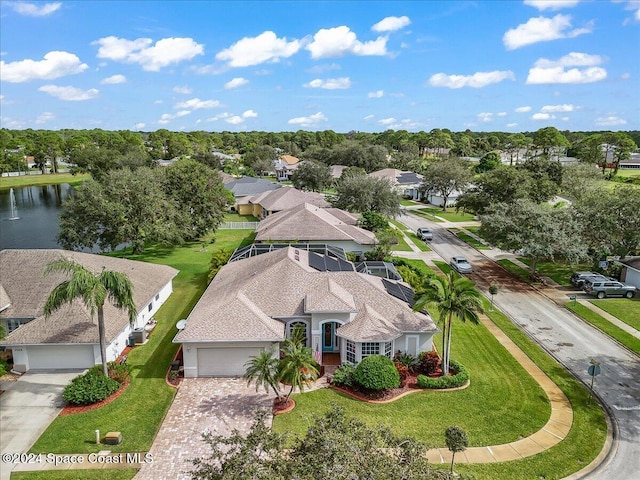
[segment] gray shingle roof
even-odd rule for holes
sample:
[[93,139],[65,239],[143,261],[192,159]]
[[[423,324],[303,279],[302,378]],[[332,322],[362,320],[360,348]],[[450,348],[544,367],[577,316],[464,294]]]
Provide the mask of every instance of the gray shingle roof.
[[[53,273],[44,278],[43,272],[48,263],[61,257],[73,260],[96,274],[104,268],[124,273],[129,277],[133,285],[134,302],[139,311],[147,305],[161,289],[178,273],[176,269],[166,266],[93,254],[52,249],[30,250],[15,250],[9,249],[0,251],[1,286],[11,300],[11,306],[0,313],[1,318],[34,318],[7,336],[0,344],[7,345],[50,343],[98,343],[97,321],[92,320],[90,313],[81,301],[76,301],[59,309],[48,318],[44,317],[44,303],[55,286],[69,277],[59,273]],[[128,324],[128,317],[126,313],[114,307],[107,301],[104,306],[106,334],[107,341],[111,341]]]
[[387,168],[369,174],[369,176],[376,178],[386,178],[393,185],[404,185],[420,183],[422,182],[423,176],[409,171],[403,171],[396,169]]
[[[355,272],[320,272],[308,265],[308,252],[289,247],[227,264],[221,269],[190,314],[187,320],[187,327],[176,335],[174,342],[273,340],[284,340],[284,323],[277,320],[300,316],[306,316],[315,311],[354,311],[358,312],[349,329],[344,330],[357,338],[365,338],[367,329],[374,328],[372,334],[388,340],[398,336],[398,331],[419,332],[434,332],[438,329],[429,316],[412,310],[407,304],[393,297],[386,292],[381,278]],[[275,337],[267,337],[272,333],[277,333]]]
[[252,177],[240,177],[242,178],[235,179],[229,182],[225,183],[225,187],[233,193],[235,197],[260,194],[266,192],[278,189],[280,186],[268,180]]
[[325,200],[323,195],[313,192],[306,192],[290,187],[285,186],[277,190],[266,192],[248,199],[248,203],[259,204],[267,211],[280,211],[290,209],[301,204],[308,203],[323,208],[332,206]]
[[[377,242],[375,235],[371,232],[355,226],[356,218],[347,213],[337,209],[325,209],[310,204],[304,203],[290,209],[273,214],[261,221],[256,230],[256,241],[287,241],[294,240],[302,242],[313,241],[353,241],[361,245],[373,245]],[[343,218],[350,222],[344,223]]]

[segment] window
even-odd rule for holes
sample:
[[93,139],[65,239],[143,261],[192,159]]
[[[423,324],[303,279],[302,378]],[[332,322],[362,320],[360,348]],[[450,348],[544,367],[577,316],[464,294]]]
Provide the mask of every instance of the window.
[[392,358],[392,342],[385,342],[384,347],[384,355],[390,358]]
[[356,363],[356,349],[355,342],[348,340],[347,339],[346,346],[346,358],[347,362],[354,364]]
[[380,344],[376,342],[375,343],[371,342],[364,342],[366,343],[362,343],[361,356],[363,358],[364,358],[371,355],[375,355],[380,353]]
[[148,306],[148,310],[149,312],[152,311],[153,305],[152,301]]
[[306,322],[298,321],[294,321],[289,324],[288,335],[290,339],[294,336],[294,332],[297,333],[296,331],[300,331],[301,338],[303,343],[303,345],[307,346],[308,332],[308,326]]
[[160,296],[159,294],[156,294],[155,299],[157,302],[159,300]]

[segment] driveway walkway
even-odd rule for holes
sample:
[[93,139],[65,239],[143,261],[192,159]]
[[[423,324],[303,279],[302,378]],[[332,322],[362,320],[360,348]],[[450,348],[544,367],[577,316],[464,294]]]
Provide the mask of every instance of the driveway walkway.
[[257,393],[254,386],[246,387],[246,380],[225,378],[198,378],[183,380],[175,398],[149,452],[153,455],[153,462],[144,464],[134,480],[191,479],[186,473],[193,468],[189,460],[211,453],[209,447],[202,439],[202,434],[207,431],[213,434],[229,435],[234,428],[244,433],[248,432],[253,420],[254,411],[261,408],[270,409],[273,398],[265,394],[263,389]]
[[[59,372],[28,372],[11,385],[9,389],[0,396],[0,449],[2,454],[9,453],[26,453],[33,444],[58,414],[64,404],[61,394],[64,387],[75,377],[80,374],[82,370]],[[1,462],[0,467],[0,480],[8,480],[15,464]]]

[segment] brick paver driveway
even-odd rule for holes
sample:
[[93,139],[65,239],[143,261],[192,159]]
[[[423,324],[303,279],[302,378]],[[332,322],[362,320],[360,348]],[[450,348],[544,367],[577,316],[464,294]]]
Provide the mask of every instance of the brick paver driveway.
[[217,378],[184,379],[150,450],[153,455],[153,463],[144,464],[134,480],[189,479],[187,473],[192,467],[190,460],[210,453],[210,449],[202,440],[202,433],[208,431],[214,434],[229,434],[234,428],[246,433],[252,423],[254,411],[261,408],[270,408],[273,399],[262,390],[256,393],[254,386],[248,387],[243,379]]

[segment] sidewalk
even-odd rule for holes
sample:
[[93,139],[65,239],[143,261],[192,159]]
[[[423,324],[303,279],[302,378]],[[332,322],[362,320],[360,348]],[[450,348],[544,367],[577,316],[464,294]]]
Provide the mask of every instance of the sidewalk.
[[623,322],[616,317],[601,309],[588,300],[582,299],[577,301],[582,305],[596,313],[621,329],[625,331],[636,338],[640,339],[640,332],[631,326],[624,322]]

